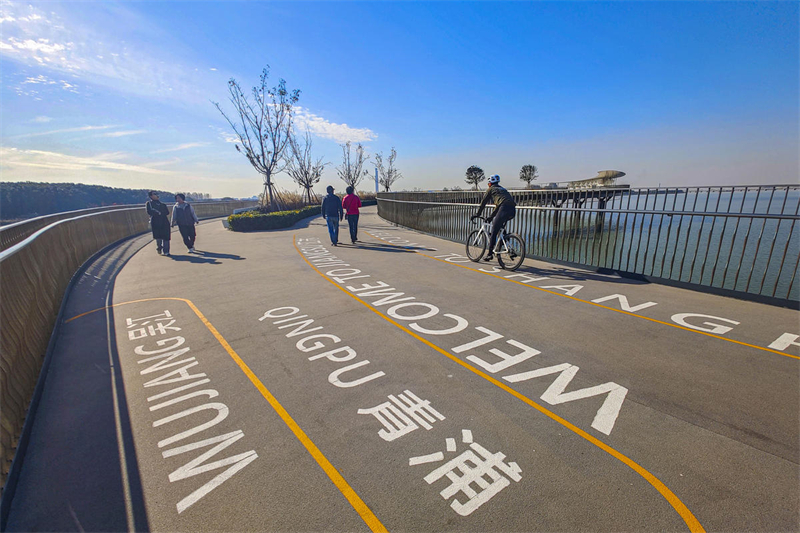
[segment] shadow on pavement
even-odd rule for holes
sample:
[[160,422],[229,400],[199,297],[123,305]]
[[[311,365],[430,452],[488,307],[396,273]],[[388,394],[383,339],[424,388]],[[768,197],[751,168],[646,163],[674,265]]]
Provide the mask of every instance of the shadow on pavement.
[[181,262],[187,262],[199,264],[222,264],[218,259],[239,260],[243,260],[247,258],[238,255],[232,254],[218,253],[212,252],[198,251],[192,254],[180,255],[169,254],[171,260]]
[[374,250],[383,252],[402,253],[412,253],[422,248],[412,248],[381,243],[372,243],[359,241],[354,244],[340,242],[337,247],[344,248],[354,248]]
[[70,318],[85,312],[103,307],[111,302],[116,275],[131,257],[151,238],[129,240],[93,260],[70,292],[44,386],[42,397],[35,414],[28,450],[24,457],[19,480],[10,509],[6,531],[150,531],[143,492],[116,343],[113,308],[98,311],[67,323]]

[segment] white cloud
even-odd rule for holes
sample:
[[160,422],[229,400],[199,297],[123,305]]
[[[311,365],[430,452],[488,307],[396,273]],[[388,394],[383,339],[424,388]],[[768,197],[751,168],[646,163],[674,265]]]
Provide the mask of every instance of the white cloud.
[[331,139],[341,143],[349,141],[354,142],[368,142],[376,139],[378,136],[375,132],[367,128],[353,128],[345,124],[339,124],[331,122],[315,114],[308,111],[304,108],[296,106],[295,124],[302,130],[307,130],[319,137]]
[[[11,59],[30,67],[45,68],[53,72],[67,73],[88,83],[99,84],[122,92],[152,97],[165,97],[207,104],[208,96],[204,89],[208,84],[208,71],[196,74],[170,56],[169,50],[181,49],[179,43],[170,43],[156,25],[118,3],[96,3],[94,10],[95,20],[108,22],[90,24],[72,14],[65,3],[46,11],[31,5],[2,2],[3,29],[0,41],[0,57]],[[35,92],[21,93],[37,97]]]
[[210,124],[209,128],[216,131],[222,140],[227,143],[238,143],[239,139],[236,135],[222,128],[217,127]]
[[124,131],[108,132],[101,135],[101,136],[106,137],[111,137],[113,138],[141,134],[148,132],[145,130],[127,130],[129,131]]
[[210,143],[204,142],[194,142],[192,143],[185,143],[174,147],[158,150],[151,152],[152,154],[156,154],[172,152],[179,151],[196,147],[207,146]]
[[12,137],[15,138],[25,138],[43,136],[56,134],[88,131],[109,129],[119,127],[114,125],[105,125],[101,126],[84,126],[80,127],[63,129],[19,135]]
[[150,168],[155,168],[165,166],[173,165],[182,162],[182,159],[176,157],[168,160],[152,162],[146,163],[142,165]]
[[4,44],[3,50],[16,50],[24,52],[36,52],[44,54],[53,54],[64,51],[73,46],[72,41],[64,44],[54,43],[52,45],[48,39],[27,39],[20,41],[13,37],[9,37]]
[[52,118],[47,116],[38,116],[32,120],[32,122],[39,123],[45,123],[49,122],[53,119]]
[[83,171],[93,170],[122,171],[147,174],[170,174],[170,172],[142,166],[115,162],[108,159],[116,159],[115,154],[105,154],[105,156],[85,157],[74,156],[53,152],[37,150],[26,150],[14,148],[0,147],[0,158],[5,166],[16,167],[14,166],[32,167],[66,171],[68,170]]

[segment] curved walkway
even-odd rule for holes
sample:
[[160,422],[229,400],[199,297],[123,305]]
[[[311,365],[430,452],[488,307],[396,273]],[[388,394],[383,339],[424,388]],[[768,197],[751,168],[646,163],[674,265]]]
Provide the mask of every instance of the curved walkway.
[[94,261],[71,294],[10,515],[8,530],[109,531],[577,531],[769,531],[798,529],[800,350],[797,312],[531,261],[514,274],[465,259],[463,246],[386,224],[369,208],[361,218],[361,242],[331,247],[322,219],[307,220],[291,230],[246,234],[228,233],[218,221],[200,226],[196,254],[186,254],[177,240],[171,258],[158,256],[146,239],[133,239]]

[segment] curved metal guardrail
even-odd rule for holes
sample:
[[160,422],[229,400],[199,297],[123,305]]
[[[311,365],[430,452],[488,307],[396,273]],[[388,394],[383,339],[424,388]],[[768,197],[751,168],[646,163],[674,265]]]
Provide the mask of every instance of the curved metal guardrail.
[[[77,211],[47,216],[1,228],[5,239],[6,230],[11,230],[0,254],[0,487],[4,484],[16,447],[63,297],[72,277],[85,261],[104,247],[126,238],[149,231],[149,219],[143,205]],[[198,218],[212,218],[230,215],[236,208],[252,206],[256,202],[193,203]],[[15,243],[6,247],[6,242]]]
[[[518,204],[517,215],[510,228],[526,240],[527,256],[643,276],[652,280],[708,290],[783,305],[796,306],[800,300],[800,284],[797,280],[800,261],[800,185],[772,185],[766,186],[691,187],[628,189],[615,188],[584,190],[554,189],[511,191]],[[469,217],[475,213],[483,193],[478,191],[443,192],[379,193],[379,215],[392,222],[458,242],[465,242],[471,227]]]

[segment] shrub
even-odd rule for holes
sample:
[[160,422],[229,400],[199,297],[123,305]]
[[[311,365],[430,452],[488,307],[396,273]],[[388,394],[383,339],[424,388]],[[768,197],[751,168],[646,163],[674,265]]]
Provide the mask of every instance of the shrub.
[[300,209],[288,211],[282,211],[265,214],[257,211],[250,211],[243,213],[229,216],[228,221],[230,229],[241,232],[265,230],[280,229],[288,227],[305,218],[320,214],[320,206],[316,205],[312,205]]

